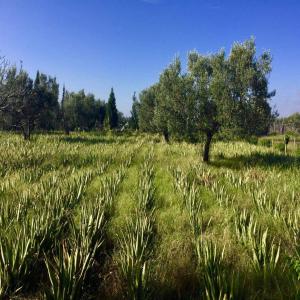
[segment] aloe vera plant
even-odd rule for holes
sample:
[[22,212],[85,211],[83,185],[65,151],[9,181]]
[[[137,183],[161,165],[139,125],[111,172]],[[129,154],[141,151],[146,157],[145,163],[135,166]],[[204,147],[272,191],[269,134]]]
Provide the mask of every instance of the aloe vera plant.
[[249,214],[244,210],[235,220],[236,233],[238,238],[244,245],[249,247],[251,255],[251,263],[256,273],[263,273],[265,279],[268,275],[272,275],[275,271],[278,265],[280,254],[280,244],[278,245],[275,244],[274,239],[271,240],[268,236],[268,228],[264,231],[259,227],[254,219],[253,214]]
[[235,211],[236,218],[235,216],[235,227],[236,235],[238,239],[243,245],[247,245],[252,239],[254,235],[255,237],[257,224],[256,222],[253,214],[251,214],[245,210],[241,211],[243,212]]
[[96,252],[103,243],[103,236],[105,223],[103,206],[100,202],[96,204],[82,207],[80,213],[79,228],[77,228],[75,222],[71,222],[71,231],[73,239],[73,243],[70,245],[65,245],[61,246],[58,255],[54,256],[54,260],[52,262],[46,255],[45,260],[51,285],[51,290],[46,292],[46,299],[80,299],[81,297],[84,280],[88,271],[93,266],[94,257]]
[[269,274],[272,275],[277,268],[280,255],[280,245],[276,245],[273,240],[268,239],[268,230],[262,231],[260,228],[251,239],[251,244],[252,260],[251,260],[253,267],[256,272],[262,272],[265,279]]
[[154,173],[152,162],[153,156],[150,154],[145,160],[140,173],[141,175],[138,184],[138,189],[136,198],[137,202],[137,208],[132,218],[127,220],[126,226],[122,234],[118,239],[119,249],[119,254],[117,260],[119,266],[120,272],[126,283],[127,298],[132,299],[146,299],[149,295],[149,288],[148,284],[150,271],[148,267],[148,263],[151,253],[151,242],[153,237],[154,215],[154,189],[153,185]]
[[0,236],[0,297],[4,297],[4,296],[17,291],[22,288],[26,278],[30,273],[30,263],[31,255],[33,254],[32,249],[32,240],[26,234],[25,228],[24,227],[19,230],[13,232],[7,237]]
[[118,263],[122,276],[126,280],[127,290],[127,296],[131,299],[145,299],[147,295],[147,290],[148,276],[149,274],[147,262],[150,254],[150,246],[153,228],[153,219],[152,215],[149,216],[143,213],[137,213],[134,219],[129,221],[128,222],[123,233],[119,238],[120,252],[119,250]]
[[60,250],[57,257],[55,255],[53,262],[46,255],[45,260],[49,278],[51,284],[51,288],[46,290],[46,299],[57,300],[80,299],[82,294],[82,286],[86,275],[88,270],[92,264],[92,253],[86,253],[78,247],[73,248],[75,249],[68,250],[63,246]]

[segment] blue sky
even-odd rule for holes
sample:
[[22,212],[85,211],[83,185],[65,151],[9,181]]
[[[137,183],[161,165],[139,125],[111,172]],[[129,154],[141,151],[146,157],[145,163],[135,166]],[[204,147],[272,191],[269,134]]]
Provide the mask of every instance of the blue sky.
[[23,61],[23,66],[34,77],[37,69],[50,75],[56,76],[61,86],[64,82],[67,89],[76,91],[83,88],[104,100],[108,98],[110,87],[114,87],[119,109],[128,115],[130,110],[132,94],[139,91],[157,81],[160,73],[178,53],[185,62],[187,51],[194,49],[204,53],[214,52],[224,47],[227,52],[234,41],[242,41],[255,35],[258,52],[269,49],[274,57],[273,69],[270,79],[270,88],[278,91],[273,101],[282,116],[300,110],[300,1],[294,0],[143,0],[0,0],[0,54],[5,55],[12,62]]

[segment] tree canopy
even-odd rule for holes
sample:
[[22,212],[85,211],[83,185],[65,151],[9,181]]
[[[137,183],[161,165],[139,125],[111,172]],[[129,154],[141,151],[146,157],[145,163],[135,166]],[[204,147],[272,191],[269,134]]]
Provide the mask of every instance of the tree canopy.
[[[270,53],[266,52],[257,57],[254,39],[250,39],[243,43],[235,43],[227,57],[223,49],[215,54],[203,55],[195,51],[189,53],[187,72],[182,72],[181,62],[177,57],[162,73],[157,84],[144,91],[140,94],[140,110],[139,121],[141,130],[148,131],[154,130],[163,134],[167,141],[171,137],[192,141],[205,140],[203,160],[208,161],[211,141],[216,133],[229,133],[236,136],[259,135],[267,133],[269,127],[276,114],[272,111],[269,101],[276,93],[268,91],[268,76],[271,71],[271,63],[272,59]],[[148,98],[152,90],[152,100]],[[154,124],[152,127],[146,124]]]
[[29,139],[33,129],[44,131],[56,130],[63,129],[68,135],[71,130],[84,130],[103,129],[105,118],[107,118],[109,124],[109,128],[113,129],[118,128],[119,124],[124,125],[126,118],[116,109],[116,101],[113,88],[109,98],[108,103],[96,98],[93,94],[87,94],[82,90],[78,92],[69,92],[63,87],[61,102],[59,102],[59,86],[55,78],[37,71],[36,76],[34,81],[29,77],[28,73],[21,68],[9,65],[5,59],[0,57],[0,128],[11,130],[21,130],[25,139]]
[[95,96],[92,94],[85,94],[84,90],[82,90],[77,93],[73,92],[70,93],[66,91],[63,104],[64,119],[65,125],[69,130],[90,130],[94,128],[102,128],[104,120],[105,114],[105,106],[104,102],[95,99]]
[[130,118],[129,123],[130,128],[135,130],[139,129],[139,116],[138,118],[139,112],[139,106],[140,106],[136,96],[136,95],[135,91],[132,98],[132,105],[131,114]]

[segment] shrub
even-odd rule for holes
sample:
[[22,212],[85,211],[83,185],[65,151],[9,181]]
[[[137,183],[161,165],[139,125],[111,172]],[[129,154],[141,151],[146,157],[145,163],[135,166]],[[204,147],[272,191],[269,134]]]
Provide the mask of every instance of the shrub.
[[259,140],[258,141],[258,145],[270,148],[272,145],[272,141],[269,139],[261,139]]
[[285,147],[284,143],[277,143],[279,144],[275,144],[275,149],[281,151],[279,152],[284,152],[285,151]]
[[247,138],[247,141],[251,144],[257,145],[259,141],[257,137],[255,136],[251,136]]

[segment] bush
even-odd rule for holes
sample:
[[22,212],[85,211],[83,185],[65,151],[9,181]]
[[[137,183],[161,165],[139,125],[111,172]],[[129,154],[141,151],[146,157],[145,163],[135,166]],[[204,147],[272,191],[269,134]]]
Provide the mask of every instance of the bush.
[[284,152],[285,150],[285,144],[283,143],[277,143],[279,144],[275,144],[275,149],[279,150],[280,152]]
[[251,136],[247,138],[247,141],[251,144],[257,145],[259,141],[257,137],[255,136]]
[[287,130],[286,135],[291,136],[297,136],[297,132],[295,131],[288,131]]
[[261,139],[258,141],[258,145],[270,148],[272,145],[272,141],[269,139]]

